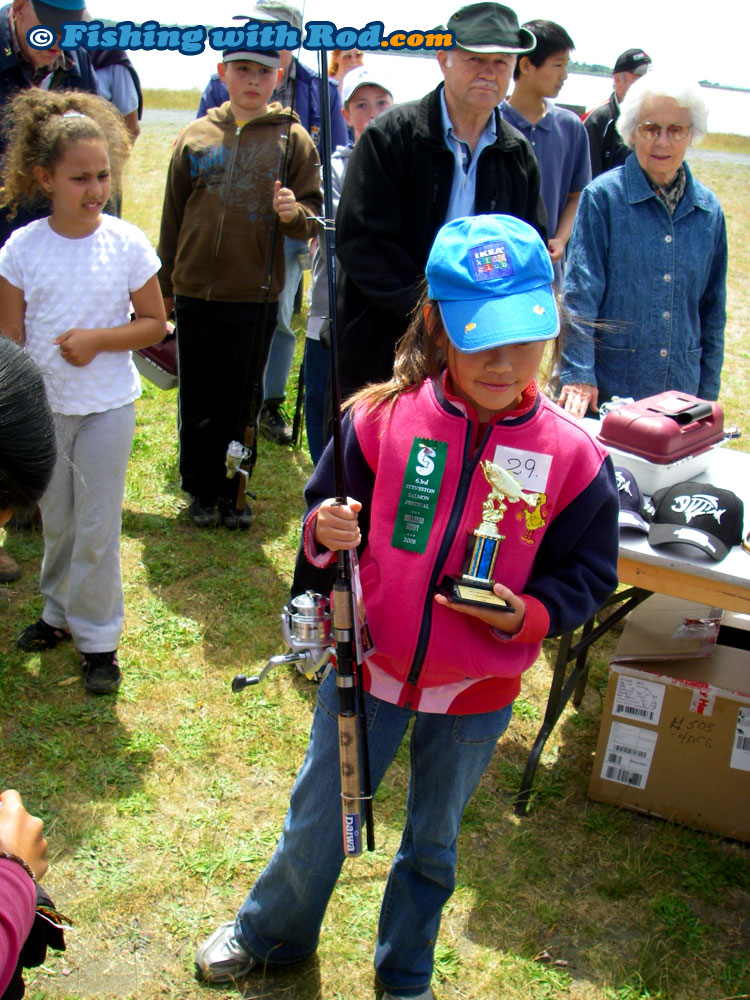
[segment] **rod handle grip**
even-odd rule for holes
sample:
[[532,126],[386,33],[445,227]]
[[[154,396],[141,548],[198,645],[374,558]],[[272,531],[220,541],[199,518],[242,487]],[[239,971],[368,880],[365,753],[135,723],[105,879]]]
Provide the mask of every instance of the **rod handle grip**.
[[343,848],[346,856],[357,856],[362,853],[362,830],[360,768],[358,748],[358,721],[356,715],[338,715],[338,724],[342,809]]

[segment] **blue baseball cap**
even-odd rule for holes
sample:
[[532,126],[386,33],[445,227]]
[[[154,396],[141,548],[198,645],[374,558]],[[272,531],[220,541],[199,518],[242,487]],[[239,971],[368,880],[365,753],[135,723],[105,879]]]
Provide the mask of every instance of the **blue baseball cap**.
[[438,302],[444,326],[451,341],[457,349],[465,353],[473,353],[506,344],[552,339],[559,333],[560,323],[555,297],[551,285],[554,275],[549,253],[539,234],[526,222],[508,215],[481,215],[454,219],[439,230],[431,249],[426,268],[429,296]]

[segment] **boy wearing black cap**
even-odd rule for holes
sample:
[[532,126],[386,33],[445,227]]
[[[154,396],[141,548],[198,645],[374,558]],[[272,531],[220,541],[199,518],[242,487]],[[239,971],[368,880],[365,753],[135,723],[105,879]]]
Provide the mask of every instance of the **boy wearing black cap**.
[[168,313],[174,305],[178,331],[180,433],[180,467],[183,489],[191,495],[190,516],[198,526],[248,527],[252,516],[248,507],[236,509],[237,484],[226,476],[225,457],[229,441],[243,439],[246,426],[256,425],[262,399],[262,378],[276,321],[278,296],[284,283],[284,235],[308,240],[315,232],[315,219],[322,211],[318,154],[294,113],[269,100],[281,74],[278,51],[229,50],[217,68],[229,94],[229,100],[188,125],[178,137],[169,168],[158,251],[162,261],[160,281]]

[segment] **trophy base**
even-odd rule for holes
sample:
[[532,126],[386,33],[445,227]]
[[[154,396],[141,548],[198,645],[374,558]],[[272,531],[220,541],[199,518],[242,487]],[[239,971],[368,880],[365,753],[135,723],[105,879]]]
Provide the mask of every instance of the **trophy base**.
[[505,600],[494,593],[492,580],[484,582],[465,577],[444,577],[442,581],[438,584],[437,591],[449,599],[452,603],[483,607],[489,607],[499,611],[513,612],[514,608]]

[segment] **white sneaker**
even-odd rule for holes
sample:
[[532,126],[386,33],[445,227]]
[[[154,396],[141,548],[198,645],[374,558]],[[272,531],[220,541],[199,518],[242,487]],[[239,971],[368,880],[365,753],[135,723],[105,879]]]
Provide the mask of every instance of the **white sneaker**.
[[196,978],[206,982],[224,982],[237,980],[248,974],[258,961],[248,954],[235,935],[235,921],[230,921],[221,925],[203,943],[196,952],[195,961]]

